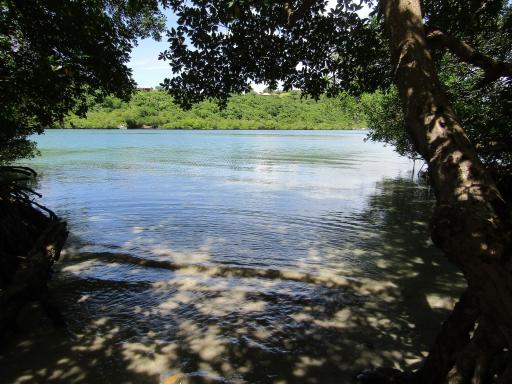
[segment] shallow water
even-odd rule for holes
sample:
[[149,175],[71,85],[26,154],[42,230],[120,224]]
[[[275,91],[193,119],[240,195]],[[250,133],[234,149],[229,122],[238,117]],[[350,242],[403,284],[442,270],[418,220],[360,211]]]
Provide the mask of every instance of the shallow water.
[[[67,333],[54,337],[51,347],[43,336],[17,348],[19,360],[35,354],[43,357],[7,370],[4,376],[13,382],[157,382],[185,377],[192,382],[261,383],[350,383],[359,369],[375,365],[402,366],[418,361],[461,287],[461,280],[429,243],[425,228],[433,202],[427,188],[411,182],[412,163],[380,144],[365,142],[363,131],[118,131],[52,130],[37,139],[42,155],[30,163],[40,174],[38,189],[44,196],[44,203],[69,222],[70,237],[50,290],[64,310],[68,325]],[[12,360],[1,357],[0,364],[12,365]]]

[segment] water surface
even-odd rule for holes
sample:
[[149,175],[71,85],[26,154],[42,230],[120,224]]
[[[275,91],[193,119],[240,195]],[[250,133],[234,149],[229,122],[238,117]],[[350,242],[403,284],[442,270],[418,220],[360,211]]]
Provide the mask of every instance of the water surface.
[[19,361],[33,354],[44,357],[10,370],[6,377],[21,383],[24,377],[43,382],[113,382],[154,383],[183,375],[193,382],[258,383],[351,383],[358,370],[374,365],[403,366],[419,360],[460,288],[460,281],[428,241],[425,228],[433,202],[427,188],[411,181],[412,163],[383,145],[364,141],[363,131],[244,131],[52,130],[37,139],[42,155],[30,163],[40,174],[38,189],[44,196],[44,203],[69,222],[70,238],[50,289],[64,309],[69,327],[50,347],[43,338],[17,350]]

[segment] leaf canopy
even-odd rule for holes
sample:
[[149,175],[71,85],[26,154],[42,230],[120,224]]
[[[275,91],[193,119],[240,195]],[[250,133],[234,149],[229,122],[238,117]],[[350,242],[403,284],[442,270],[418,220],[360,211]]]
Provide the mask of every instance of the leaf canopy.
[[158,38],[164,27],[164,18],[157,1],[119,0],[31,0],[0,0],[0,163],[6,163],[33,153],[34,145],[27,138],[30,134],[39,133],[45,128],[62,119],[67,112],[74,111],[83,115],[91,98],[100,99],[109,93],[124,99],[128,99],[134,86],[130,69],[125,65],[129,60],[129,54],[137,38],[151,37]]
[[[281,85],[284,90],[299,89],[306,95],[318,98],[320,94],[334,95],[342,91],[354,94],[388,88],[393,79],[388,44],[384,33],[377,0],[339,0],[335,9],[328,9],[326,0],[300,0],[280,1],[258,0],[212,0],[172,0],[169,5],[178,18],[178,27],[168,31],[169,49],[161,53],[160,58],[169,61],[174,76],[164,81],[163,85],[183,107],[189,108],[192,104],[208,98],[217,98],[223,105],[230,94],[249,91],[251,83],[267,83],[271,89]],[[510,12],[507,0],[424,0],[423,5],[424,17],[427,24],[441,28],[459,38],[467,39],[485,53],[493,53],[486,44],[491,36],[495,36],[506,13],[510,24]],[[362,18],[357,14],[363,6],[371,8],[370,17]]]

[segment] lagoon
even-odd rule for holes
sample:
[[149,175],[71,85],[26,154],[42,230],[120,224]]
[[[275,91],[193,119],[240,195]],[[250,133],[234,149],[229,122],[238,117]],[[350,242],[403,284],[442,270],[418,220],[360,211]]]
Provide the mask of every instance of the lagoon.
[[118,382],[153,383],[183,376],[192,382],[257,383],[351,383],[359,370],[376,365],[403,366],[420,360],[463,285],[460,276],[449,266],[427,238],[427,223],[434,203],[431,191],[412,177],[412,162],[379,143],[365,141],[365,131],[201,131],[115,130],[49,130],[37,139],[42,155],[28,163],[40,173],[37,186],[45,204],[69,222],[70,236],[50,287],[52,294],[63,309],[69,328],[60,332],[57,345],[48,345],[44,332],[27,348],[18,347],[11,358],[18,363],[4,375],[14,383],[24,374],[50,382]]

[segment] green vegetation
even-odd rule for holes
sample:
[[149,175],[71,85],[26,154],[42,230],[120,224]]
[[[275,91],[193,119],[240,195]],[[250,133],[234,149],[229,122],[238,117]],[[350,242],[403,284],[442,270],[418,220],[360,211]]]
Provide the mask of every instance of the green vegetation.
[[[468,288],[443,325],[425,360],[404,373],[390,368],[365,372],[356,377],[361,383],[377,383],[512,382],[512,304],[512,298],[511,237],[512,233],[510,203],[499,191],[493,179],[504,172],[510,174],[505,151],[509,148],[512,77],[512,7],[509,0],[365,0],[359,1],[339,0],[335,9],[327,10],[325,1],[220,1],[176,0],[169,3],[178,18],[176,27],[168,32],[169,48],[160,55],[169,62],[175,76],[164,80],[163,85],[181,106],[188,107],[207,98],[225,99],[228,95],[245,91],[251,81],[264,82],[274,87],[282,83],[284,90],[299,89],[305,94],[317,97],[324,93],[334,95],[341,90],[357,95],[378,90],[385,92],[393,82],[397,89],[379,95],[381,103],[371,107],[367,124],[380,129],[373,137],[399,145],[398,151],[420,155],[428,165],[429,184],[435,192],[437,202],[430,225],[431,239],[461,271],[467,280]],[[365,4],[372,8],[369,19],[360,19],[356,13]]]
[[[453,107],[458,117],[465,127],[465,133],[473,145],[480,160],[495,180],[502,195],[508,200],[512,201],[512,107],[512,88],[509,80],[499,80],[481,87],[484,74],[474,70],[466,64],[457,62],[451,54],[445,53],[439,60],[438,67],[440,80],[446,93],[453,101]],[[414,147],[407,133],[399,95],[396,87],[392,86],[386,91],[378,91],[372,94],[364,94],[361,98],[361,107],[365,115],[370,139],[391,144],[399,154],[413,158],[422,158]],[[501,47],[495,47],[496,52]]]
[[131,76],[131,71],[126,67],[133,44],[137,39],[150,37],[159,38],[164,26],[164,17],[156,1],[128,1],[106,0],[74,1],[70,0],[60,1],[35,0],[31,1],[0,0],[0,165],[9,164],[18,159],[32,156],[35,152],[35,144],[30,140],[30,136],[59,121],[70,111],[83,116],[91,99],[101,100],[104,96],[113,94],[120,98],[128,100],[135,84]]
[[90,106],[86,119],[75,115],[69,115],[63,122],[62,127],[91,128],[112,128],[125,127],[129,128],[150,127],[157,127],[169,129],[344,129],[359,128],[366,125],[357,99],[347,95],[335,98],[321,97],[318,101],[302,98],[300,92],[275,93],[264,95],[249,93],[242,95],[232,95],[225,109],[221,109],[214,101],[204,101],[194,105],[190,110],[183,110],[173,102],[173,97],[163,91],[153,91],[149,92],[137,92],[128,103],[114,97],[108,97],[101,102]]

